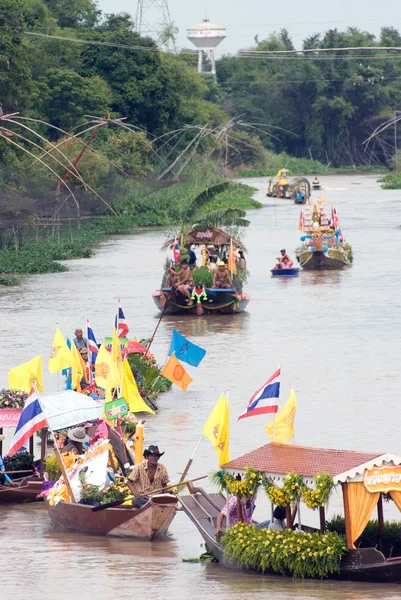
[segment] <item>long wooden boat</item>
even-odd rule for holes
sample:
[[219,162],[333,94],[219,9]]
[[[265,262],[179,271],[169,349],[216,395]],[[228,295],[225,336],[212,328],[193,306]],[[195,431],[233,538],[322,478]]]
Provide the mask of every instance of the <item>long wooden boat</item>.
[[0,484],[0,505],[11,504],[34,502],[38,502],[43,501],[43,498],[37,496],[42,492],[43,481],[37,477],[32,476],[15,482],[17,485],[13,486]]
[[[382,583],[401,583],[401,557],[386,558],[383,553],[374,548],[349,549],[342,559],[339,573],[330,575],[329,579],[336,579],[354,581]],[[224,557],[224,548],[220,540],[215,537],[214,532],[218,515],[225,504],[225,498],[220,494],[209,494],[198,488],[189,495],[180,497],[180,503],[184,511],[198,530],[204,541],[206,549],[215,557],[218,562],[227,567],[242,570],[248,570],[243,567],[239,567]],[[257,572],[261,575],[280,575],[270,570],[263,572]]]
[[101,511],[93,512],[91,506],[61,501],[52,507],[46,499],[46,505],[51,522],[56,528],[90,534],[137,538],[151,540],[165,536],[175,516],[177,505],[177,500],[175,496],[168,494],[160,494],[152,497],[149,502],[139,509],[135,509],[130,506],[124,506],[113,508],[108,508]]
[[177,291],[172,294],[171,287],[163,287],[153,293],[153,299],[158,309],[166,314],[176,314],[209,315],[214,313],[227,314],[234,314],[244,312],[250,300],[249,295],[243,292],[239,294],[234,288],[230,289],[204,289],[206,297],[202,297],[199,302],[195,299],[193,306],[189,306],[186,298],[181,292]]

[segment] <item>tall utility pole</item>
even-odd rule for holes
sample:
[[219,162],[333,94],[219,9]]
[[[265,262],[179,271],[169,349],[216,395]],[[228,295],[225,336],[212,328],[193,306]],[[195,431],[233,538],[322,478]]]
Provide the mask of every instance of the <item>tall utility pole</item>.
[[168,0],[137,0],[137,4],[135,26],[137,33],[143,36],[151,37],[160,43],[167,46],[171,46],[175,49],[174,35],[175,31],[174,23],[171,19],[168,4]]

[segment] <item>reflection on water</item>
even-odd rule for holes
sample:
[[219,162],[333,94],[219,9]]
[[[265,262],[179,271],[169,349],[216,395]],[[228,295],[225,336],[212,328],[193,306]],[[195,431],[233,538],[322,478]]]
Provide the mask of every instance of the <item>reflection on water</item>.
[[[401,281],[399,263],[383,260],[385,249],[390,248],[393,256],[401,256],[401,236],[394,220],[398,192],[381,191],[374,177],[324,177],[322,183],[327,189],[326,202],[336,204],[344,233],[353,247],[355,262],[352,268],[336,272],[303,273],[292,279],[272,278],[270,271],[280,248],[285,247],[291,256],[299,241],[298,222],[299,208],[289,201],[278,200],[271,206],[250,213],[251,225],[245,239],[251,276],[245,289],[251,298],[246,314],[194,318],[164,317],[152,347],[159,362],[163,364],[174,327],[208,351],[199,368],[187,367],[194,380],[186,394],[176,387],[158,399],[159,415],[146,417],[145,444],[158,443],[171,478],[177,481],[194,449],[210,411],[223,389],[229,388],[231,411],[231,451],[233,458],[267,442],[263,417],[236,421],[252,394],[281,361],[282,369],[282,403],[286,400],[290,382],[294,386],[298,400],[294,439],[300,444],[397,453],[399,446],[399,420],[388,416],[399,414],[400,364],[399,338],[401,307]],[[400,598],[399,586],[379,586],[342,582],[296,582],[286,578],[237,573],[217,565],[182,563],[183,558],[199,556],[204,550],[200,536],[183,513],[177,513],[168,540],[151,543],[105,538],[54,531],[43,505],[0,508],[2,550],[0,600],[66,600],[88,598],[122,600],[135,595],[156,600],[173,597],[227,598],[249,600],[258,595],[273,595],[275,600]],[[92,260],[69,261],[70,272],[26,278],[18,290],[0,288],[0,322],[2,334],[0,361],[3,386],[9,369],[43,350],[45,365],[57,322],[67,336],[88,316],[99,340],[112,333],[117,297],[121,297],[132,337],[150,337],[158,317],[151,295],[159,283],[163,260],[159,250],[165,236],[159,230],[116,239],[102,245]],[[200,445],[190,474],[195,477],[211,472],[217,465],[213,448],[207,439]],[[257,500],[256,519],[269,518],[269,507],[262,494]],[[260,191],[255,195],[265,203],[267,181],[259,178],[248,182]],[[342,511],[341,495],[334,493],[330,503],[329,517]],[[45,391],[55,391],[58,379],[44,370]],[[399,518],[392,503],[385,503],[385,518]],[[315,514],[305,509],[302,514],[306,523],[314,524]],[[20,583],[29,581],[29,593]]]

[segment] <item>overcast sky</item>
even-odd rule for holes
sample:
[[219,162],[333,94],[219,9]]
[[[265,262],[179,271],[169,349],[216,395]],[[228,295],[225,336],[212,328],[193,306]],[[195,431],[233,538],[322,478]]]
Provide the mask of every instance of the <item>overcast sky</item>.
[[[349,26],[354,26],[378,35],[382,26],[393,26],[401,30],[401,0],[335,0],[331,3],[326,0],[288,0],[284,2],[270,2],[263,0],[167,0],[171,18],[179,28],[178,41],[179,47],[191,47],[191,43],[186,39],[185,32],[187,27],[201,22],[205,15],[205,4],[207,16],[211,22],[225,26],[227,30],[227,37],[218,48],[218,54],[234,53],[239,49],[248,47],[253,44],[255,35],[262,39],[272,32],[284,27],[288,29],[296,48],[300,48],[303,39],[309,35],[335,27],[342,30]],[[137,0],[98,0],[99,8],[107,13],[124,11],[130,13],[135,21]],[[157,22],[159,13],[148,11],[147,16],[150,22]],[[161,4],[163,0],[157,0]]]

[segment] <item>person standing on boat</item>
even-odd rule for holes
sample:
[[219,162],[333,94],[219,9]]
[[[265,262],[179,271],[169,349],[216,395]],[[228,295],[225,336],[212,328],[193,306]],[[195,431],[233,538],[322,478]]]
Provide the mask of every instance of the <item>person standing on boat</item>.
[[[252,524],[252,517],[255,507],[254,500],[254,496],[249,496],[241,500],[242,516],[242,521],[246,523]],[[229,521],[229,527],[235,524],[239,521],[238,508],[238,498],[235,496],[230,496],[228,503]],[[221,532],[223,519],[227,519],[227,503],[218,516],[214,533],[216,537],[219,537]]]
[[88,343],[87,339],[83,337],[83,332],[81,328],[77,328],[74,333],[75,333],[74,343],[76,347],[80,352],[84,347],[87,348],[88,344]]
[[170,482],[166,467],[159,463],[159,459],[164,455],[164,452],[160,452],[158,446],[150,445],[143,454],[145,460],[141,463],[135,466],[128,478],[127,483],[134,497],[132,501],[133,508],[140,508],[148,502],[148,496],[153,492],[168,486]]

